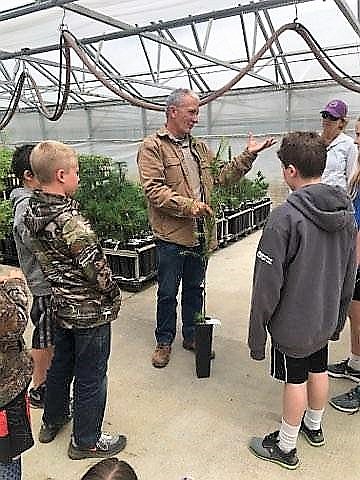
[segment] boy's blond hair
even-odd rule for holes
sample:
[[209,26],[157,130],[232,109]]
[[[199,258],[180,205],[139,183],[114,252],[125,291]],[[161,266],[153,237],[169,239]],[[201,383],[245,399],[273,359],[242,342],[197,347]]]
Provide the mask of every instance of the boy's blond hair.
[[49,141],[43,141],[37,144],[32,151],[30,157],[30,161],[33,172],[40,183],[46,185],[51,183],[55,178],[55,174],[58,169],[62,169],[67,173],[71,167],[75,166],[77,162],[77,155],[74,149],[60,142],[48,140]]

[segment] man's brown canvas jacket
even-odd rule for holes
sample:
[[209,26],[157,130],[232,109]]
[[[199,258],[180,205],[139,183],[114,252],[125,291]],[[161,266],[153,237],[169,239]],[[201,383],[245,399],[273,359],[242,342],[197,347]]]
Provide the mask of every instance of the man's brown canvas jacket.
[[[145,138],[139,149],[137,160],[139,169],[140,179],[149,203],[149,218],[155,237],[165,241],[185,246],[193,246],[197,244],[195,219],[191,215],[191,206],[196,197],[190,186],[189,172],[184,159],[182,147],[171,139],[171,134],[164,126],[154,134]],[[249,171],[257,155],[250,153],[246,150],[224,165],[216,175],[212,170],[213,154],[204,142],[190,136],[190,149],[198,164],[203,201],[209,205],[211,192],[215,184],[231,184],[237,181]]]

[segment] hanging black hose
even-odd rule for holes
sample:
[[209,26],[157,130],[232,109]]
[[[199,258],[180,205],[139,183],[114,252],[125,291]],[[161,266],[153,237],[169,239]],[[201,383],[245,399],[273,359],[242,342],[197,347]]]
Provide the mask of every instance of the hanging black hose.
[[18,106],[21,95],[22,90],[26,77],[24,70],[20,75],[15,87],[13,94],[8,107],[6,111],[0,121],[0,130],[4,129],[8,124],[12,118]]
[[[319,62],[332,78],[343,85],[347,88],[358,92],[359,90],[354,89],[349,87],[348,85],[352,85],[344,79],[348,79],[355,84],[360,86],[360,81],[353,77],[349,75],[334,62],[327,54],[313,36],[308,29],[302,25],[298,24],[301,28],[300,34],[308,44],[310,46],[312,45],[313,48],[310,47]],[[321,57],[320,53],[326,58],[327,62],[334,66],[344,77],[338,75],[325,63]],[[320,60],[318,57],[319,54]]]
[[[35,81],[28,72],[22,72],[17,83],[9,105],[0,123],[0,131],[7,125],[13,116],[18,105],[25,79],[29,81],[39,102],[38,110],[50,121],[56,121],[61,117],[66,107],[70,91],[71,64],[70,59],[70,49],[71,47],[87,67],[102,84],[116,95],[134,105],[148,110],[162,111],[166,109],[164,105],[124,91],[108,77],[105,69],[94,62],[85,51],[74,35],[67,31],[62,31],[60,39],[60,55],[58,93],[54,113],[50,114],[44,103],[39,89]],[[260,50],[251,58],[246,66],[231,80],[219,89],[201,98],[200,106],[205,105],[219,97],[228,91],[248,73],[253,69],[255,65],[282,33],[288,30],[293,31],[302,37],[320,64],[333,80],[350,90],[360,93],[360,82],[347,74],[339,67],[332,60],[324,51],[309,31],[302,24],[294,22],[282,26],[272,34]],[[62,85],[63,54],[65,58],[65,86]],[[335,70],[339,71],[343,76],[339,75]]]
[[258,51],[256,55],[252,57],[244,69],[231,80],[221,88],[210,94],[202,98],[200,102],[201,106],[206,104],[214,100],[222,95],[229,90],[244,77],[247,73],[251,71],[257,62],[284,31],[289,30],[293,31],[302,37],[314,54],[315,57],[327,73],[338,83],[348,89],[356,92],[360,92],[360,87],[357,86],[358,82],[353,79],[350,81],[346,80],[337,74],[326,62],[322,55],[323,51],[319,49],[312,39],[310,32],[300,23],[290,23],[282,26],[271,36],[269,38],[262,48]]
[[66,44],[72,48],[81,60],[100,82],[107,88],[121,98],[129,102],[130,104],[151,110],[160,111],[164,110],[166,106],[144,99],[143,97],[137,98],[133,95],[124,91],[116,84],[112,83],[111,78],[107,77],[106,73],[101,70],[89,57],[82,47],[80,43],[73,34],[67,31],[64,34]]
[[[31,86],[34,90],[39,103],[37,107],[41,114],[51,121],[57,121],[62,115],[66,107],[70,91],[71,66],[70,55],[70,48],[66,43],[64,37],[64,32],[62,32],[60,39],[60,48],[59,75],[58,86],[57,101],[54,112],[50,113],[44,102],[39,89],[35,81],[29,73],[26,74]],[[61,98],[62,84],[63,54],[65,58],[65,80],[64,91]]]
[[[311,34],[302,24],[294,22],[282,26],[272,35],[258,52],[251,58],[246,66],[231,80],[219,89],[201,98],[200,106],[208,104],[228,91],[246,75],[252,70],[257,62],[278,38],[284,31],[291,30],[301,36],[308,45],[315,57],[327,73],[337,82],[346,88],[360,93],[359,82],[348,75],[330,59]],[[104,71],[100,71],[97,66],[90,62],[82,48],[80,43],[70,32],[66,32],[65,37],[67,42],[79,57],[102,84],[114,93],[131,104],[137,106],[147,109],[160,111],[164,109],[164,105],[156,103],[140,97],[122,91],[119,87],[112,84]],[[337,74],[335,70],[328,64],[331,64],[347,78],[344,78]]]

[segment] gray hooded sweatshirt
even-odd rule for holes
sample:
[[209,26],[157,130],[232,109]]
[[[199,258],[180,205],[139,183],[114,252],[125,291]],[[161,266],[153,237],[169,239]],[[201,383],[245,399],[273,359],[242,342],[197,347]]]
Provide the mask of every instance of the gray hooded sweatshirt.
[[10,199],[13,203],[14,216],[13,233],[19,260],[20,266],[23,272],[32,295],[37,296],[43,296],[51,294],[50,284],[46,280],[43,274],[40,266],[36,258],[31,249],[30,235],[24,224],[24,214],[29,204],[29,199],[32,195],[32,190],[25,188],[15,188],[10,195]]
[[288,356],[301,358],[308,356],[326,346],[330,339],[338,339],[345,322],[347,309],[352,297],[356,271],[355,246],[356,231],[352,206],[350,200],[342,188],[318,183],[306,186],[294,192],[288,197],[287,201],[272,212],[264,229],[256,255],[248,343],[252,358],[259,360],[264,358],[268,331],[271,337],[273,346]]

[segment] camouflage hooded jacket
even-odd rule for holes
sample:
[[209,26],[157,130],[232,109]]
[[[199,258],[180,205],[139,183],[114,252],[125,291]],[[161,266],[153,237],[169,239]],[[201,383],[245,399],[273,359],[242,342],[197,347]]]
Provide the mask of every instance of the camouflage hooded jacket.
[[[139,149],[137,159],[140,178],[149,206],[149,219],[155,236],[163,240],[187,246],[194,246],[197,242],[196,233],[196,221],[191,215],[191,206],[196,197],[191,187],[190,174],[185,161],[182,147],[171,140],[171,135],[165,126],[154,134],[145,138]],[[229,162],[219,168],[214,168],[214,155],[204,142],[190,135],[190,150],[198,165],[203,201],[209,205],[211,195],[214,185],[219,184],[225,185],[235,183],[250,170],[257,155],[246,150]]]
[[24,345],[23,334],[27,324],[28,315],[27,313],[28,299],[25,284],[23,280],[13,278],[0,283],[0,408],[2,408],[12,400],[24,390],[30,382],[32,373],[32,360]]
[[29,206],[25,213],[24,222],[32,237],[32,249],[38,260],[45,276],[51,286],[54,298],[54,313],[58,324],[64,328],[90,328],[104,324],[116,319],[120,308],[121,300],[121,293],[112,276],[104,254],[95,234],[87,221],[79,212],[78,204],[75,200],[59,195],[35,191],[29,202]]

